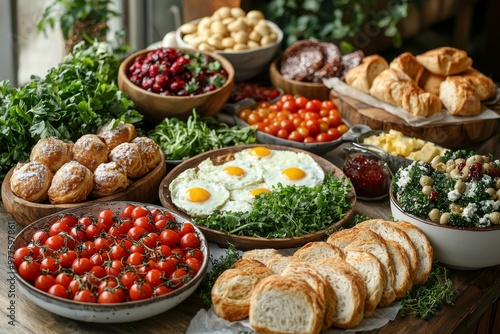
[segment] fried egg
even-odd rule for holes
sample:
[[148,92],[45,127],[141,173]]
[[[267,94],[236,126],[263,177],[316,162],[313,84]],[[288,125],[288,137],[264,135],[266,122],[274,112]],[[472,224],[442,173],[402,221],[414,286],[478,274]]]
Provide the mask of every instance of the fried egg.
[[244,188],[232,190],[230,192],[230,199],[237,202],[245,202],[252,203],[256,196],[262,194],[266,194],[271,192],[271,188],[267,184],[263,183],[258,183],[260,184],[255,184]]
[[250,203],[242,201],[237,201],[229,200],[220,208],[221,212],[230,212],[228,211],[235,212],[248,212],[252,210],[252,206]]
[[320,166],[315,162],[311,163],[311,162],[306,163],[297,161],[278,166],[268,170],[264,176],[266,183],[271,187],[273,187],[280,183],[284,186],[291,185],[313,187],[322,183],[324,179],[324,172]]
[[263,172],[260,166],[248,161],[242,161],[234,160],[226,162],[220,165],[215,165],[209,158],[198,165],[198,177],[201,179],[221,184],[229,190],[237,189],[245,187],[249,185],[261,182],[263,179]]
[[229,197],[229,191],[222,185],[204,180],[196,179],[189,180],[182,178],[180,179],[175,179],[170,185],[171,198],[173,203],[181,210],[193,217],[207,216],[217,209],[222,207],[225,204]]

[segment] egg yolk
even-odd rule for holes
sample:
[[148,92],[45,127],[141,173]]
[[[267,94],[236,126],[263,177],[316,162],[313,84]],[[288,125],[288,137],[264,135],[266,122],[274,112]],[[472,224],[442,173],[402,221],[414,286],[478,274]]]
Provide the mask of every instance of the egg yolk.
[[203,188],[197,187],[193,188],[191,188],[186,191],[186,197],[189,201],[198,203],[203,202],[209,199],[211,196],[210,192]]
[[302,169],[295,167],[291,167],[283,170],[281,174],[282,174],[283,177],[289,180],[293,180],[294,181],[299,180],[305,177],[307,175],[306,174]]
[[267,194],[270,193],[270,190],[265,188],[255,188],[249,192],[250,197],[254,197],[260,194],[265,193]]
[[237,166],[228,166],[223,169],[223,171],[227,174],[233,176],[241,176],[245,175],[245,171],[241,168]]
[[249,152],[249,154],[255,157],[262,158],[270,155],[271,153],[271,152],[268,148],[264,147],[253,147]]

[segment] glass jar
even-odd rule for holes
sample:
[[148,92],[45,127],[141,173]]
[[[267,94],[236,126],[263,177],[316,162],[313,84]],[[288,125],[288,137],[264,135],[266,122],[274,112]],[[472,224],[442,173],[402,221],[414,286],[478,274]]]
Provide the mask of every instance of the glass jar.
[[379,149],[375,151],[357,143],[356,145],[346,149],[346,155],[343,167],[343,172],[351,181],[355,189],[357,198],[363,200],[377,200],[385,198],[388,194],[392,175],[387,163],[387,154]]

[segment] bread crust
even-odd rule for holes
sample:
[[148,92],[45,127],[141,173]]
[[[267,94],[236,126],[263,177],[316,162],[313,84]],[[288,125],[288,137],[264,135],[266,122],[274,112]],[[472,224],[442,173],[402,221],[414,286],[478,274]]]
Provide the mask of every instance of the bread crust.
[[242,259],[246,259],[257,260],[264,264],[275,255],[280,255],[279,251],[275,249],[271,248],[267,248],[263,249],[255,249],[249,250],[243,253],[242,258]]
[[93,172],[99,164],[108,162],[109,149],[106,143],[102,139],[102,138],[94,134],[87,134],[80,137],[74,144],[72,150],[73,158],[80,163],[88,168]]
[[451,115],[464,116],[473,116],[478,115],[481,111],[481,105],[479,97],[476,91],[470,82],[465,78],[461,76],[448,76],[440,85],[440,98],[443,104]]
[[472,60],[464,50],[446,46],[433,49],[416,56],[419,63],[432,73],[439,75],[446,76],[460,73],[472,66]]
[[115,127],[111,129],[111,124],[108,123],[99,128],[96,134],[101,137],[107,145],[110,151],[112,150],[121,143],[130,142],[137,136],[136,128],[133,124],[127,123],[122,122]]
[[418,82],[425,68],[419,63],[414,55],[410,52],[404,52],[393,59],[389,65],[389,67],[398,70],[407,74],[413,81]]
[[308,262],[318,261],[324,258],[337,258],[344,259],[345,255],[343,251],[338,247],[332,244],[325,241],[314,241],[308,243],[297,250],[295,252],[292,256],[300,258],[305,261]]
[[375,78],[383,71],[389,67],[388,63],[384,58],[379,55],[369,55],[371,56],[364,57],[361,64],[350,69],[345,73],[345,81],[348,85],[353,87],[368,94]]
[[405,296],[408,291],[412,288],[413,284],[413,280],[411,272],[411,268],[409,259],[403,247],[399,243],[394,240],[386,240],[386,244],[393,263],[394,264],[395,272],[394,290],[396,294],[396,299],[400,299]]
[[445,80],[445,76],[438,75],[431,72],[425,69],[424,70],[418,82],[418,85],[425,91],[435,95],[435,96],[439,96],[440,86],[441,82]]
[[126,170],[128,177],[132,179],[138,178],[144,175],[149,171],[145,162],[144,157],[138,145],[134,143],[125,142],[120,144],[111,150],[109,154],[109,160],[117,163],[123,166]]
[[471,67],[458,75],[468,80],[476,91],[478,95],[480,100],[485,100],[490,98],[494,96],[496,92],[496,86],[492,79],[485,75],[479,71]]
[[132,181],[128,179],[126,171],[124,167],[120,165],[115,162],[108,162],[106,163],[102,163],[97,166],[93,174],[94,185],[93,189],[91,193],[91,197],[95,198],[99,198],[114,194],[127,188],[131,185]]
[[30,161],[35,162],[39,162],[45,165],[54,173],[64,164],[72,160],[72,151],[73,143],[70,141],[65,141],[53,136],[49,136],[51,137],[46,137],[39,140],[32,149],[30,155]]
[[426,282],[432,268],[433,258],[433,248],[431,244],[421,229],[417,226],[406,221],[398,221],[395,226],[403,230],[410,238],[413,242],[416,247],[417,252],[419,259],[419,264],[416,276],[414,280],[414,284],[422,284]]

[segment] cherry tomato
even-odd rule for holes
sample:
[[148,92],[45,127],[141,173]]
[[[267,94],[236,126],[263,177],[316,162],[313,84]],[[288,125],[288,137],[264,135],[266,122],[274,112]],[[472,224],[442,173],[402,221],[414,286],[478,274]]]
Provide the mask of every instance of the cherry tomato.
[[195,232],[195,229],[192,223],[188,222],[184,222],[181,227],[180,232],[181,233],[179,233],[181,237],[186,234],[189,233]]
[[276,136],[283,139],[288,139],[289,135],[289,133],[285,128],[284,130],[283,128],[279,130]]
[[128,252],[126,248],[119,244],[116,244],[112,246],[108,253],[110,259],[113,260],[120,260],[127,257],[129,253]]
[[314,138],[310,136],[307,136],[309,137],[304,138],[303,142],[306,143],[315,143],[315,138]]
[[201,244],[201,242],[197,235],[195,233],[191,232],[189,233],[188,233],[183,236],[182,237],[180,241],[180,245],[185,248],[199,248]]
[[84,289],[76,292],[77,293],[73,296],[73,300],[75,301],[91,303],[96,303],[97,301],[96,297],[90,290]]
[[47,292],[52,295],[62,298],[68,299],[69,297],[68,291],[65,287],[60,284],[55,284],[51,286]]
[[40,231],[35,232],[32,237],[32,242],[42,245],[44,244],[48,237],[47,233],[44,231],[38,230]]
[[149,298],[151,297],[153,293],[153,289],[151,287],[148,283],[135,283],[130,287],[129,292],[129,294],[130,300],[135,301]]
[[193,257],[185,260],[186,265],[192,270],[193,276],[196,275],[201,268],[202,263],[197,259]]
[[181,268],[177,269],[170,275],[171,283],[175,288],[177,288],[181,287],[184,283],[184,281],[188,279],[188,272],[184,269]]
[[40,264],[40,271],[44,272],[45,273],[53,273],[57,272],[60,268],[60,266],[59,262],[56,258],[50,257],[45,257]]
[[65,241],[63,236],[59,235],[56,235],[48,237],[44,245],[49,249],[53,251],[57,251],[61,249],[64,245]]
[[329,142],[333,140],[333,136],[325,132],[321,132],[323,133],[319,133],[316,137],[316,142]]
[[115,215],[114,211],[109,209],[106,209],[101,211],[98,215],[98,219],[97,224],[102,226],[102,230],[107,231],[115,222]]
[[39,274],[40,268],[40,264],[34,261],[27,261],[25,260],[20,264],[19,269],[19,273],[21,277],[27,281],[32,282],[34,282],[36,278]]
[[158,285],[154,290],[154,294],[155,296],[159,296],[164,295],[172,291],[174,291],[173,290],[165,285]]
[[67,288],[69,288],[69,285],[73,279],[73,276],[67,273],[63,272],[60,272],[55,278],[55,283],[60,284]]
[[60,221],[65,223],[71,228],[75,226],[79,221],[77,217],[73,214],[66,213],[68,214],[64,214],[60,219]]
[[21,247],[15,250],[13,258],[15,267],[18,268],[20,265],[25,259],[25,257],[30,256],[32,253],[31,249],[27,247]]
[[193,257],[197,259],[201,262],[203,262],[204,256],[201,250],[197,249],[190,249],[186,255],[186,259]]
[[44,275],[40,275],[35,279],[34,286],[39,289],[45,292],[49,290],[52,285],[56,284],[55,279],[52,275],[48,274],[42,274]]
[[337,128],[338,131],[342,134],[346,133],[349,129],[349,127],[345,124],[340,124]]
[[309,102],[309,99],[305,97],[301,96],[297,96],[299,97],[296,97],[295,102],[298,108],[298,109],[302,109],[306,107],[307,102]]
[[127,236],[136,241],[140,239],[142,236],[148,232],[145,228],[138,226],[134,226],[127,232]]
[[53,236],[57,235],[62,232],[64,232],[68,233],[70,231],[71,227],[67,225],[64,221],[58,220],[50,226],[49,231],[49,236]]
[[118,260],[110,260],[110,263],[106,263],[105,266],[106,274],[113,277],[119,277],[120,274],[122,269],[126,266],[125,265],[122,261]]
[[130,288],[135,282],[140,280],[140,279],[139,275],[131,271],[128,271],[121,275],[120,280],[121,284],[127,289],[131,289]]
[[134,266],[138,266],[142,264],[145,258],[145,255],[141,253],[135,252],[133,253],[132,253],[127,257],[126,262],[127,263]]
[[69,234],[74,240],[78,242],[82,242],[87,240],[87,236],[85,231],[86,227],[82,225],[79,224],[72,227]]
[[134,227],[141,227],[145,229],[146,231],[151,232],[155,231],[156,229],[154,221],[150,218],[152,217],[145,216],[141,216],[143,217],[139,217],[133,221],[135,222],[133,223]]
[[152,218],[151,212],[146,208],[142,206],[138,206],[134,208],[131,215],[132,220],[135,221],[137,218],[142,217],[147,217]]
[[157,269],[163,272],[166,277],[168,277],[175,271],[176,267],[179,262],[176,258],[171,258],[164,260],[160,260],[156,265],[156,269]]
[[77,274],[81,275],[85,273],[90,270],[93,266],[93,263],[87,258],[77,258],[73,263],[71,267],[73,270],[75,274]]
[[304,137],[299,131],[295,130],[291,132],[288,138],[290,140],[298,142],[302,142],[304,139]]
[[162,231],[160,235],[160,239],[161,243],[170,247],[174,247],[180,242],[180,238],[178,234],[178,233],[171,229],[166,229]]
[[71,249],[70,249],[65,252],[61,253],[58,254],[58,260],[61,267],[66,268],[70,268],[72,264],[74,261],[78,256],[77,252]]
[[101,304],[109,304],[118,303],[120,302],[120,298],[116,291],[112,291],[106,290],[107,291],[103,291],[98,297],[97,302]]
[[145,277],[146,282],[153,288],[154,288],[164,283],[164,279],[163,272],[158,269],[155,268],[148,271]]
[[342,135],[342,133],[336,128],[330,128],[329,130],[328,128],[327,134],[328,134],[335,140],[341,137]]

